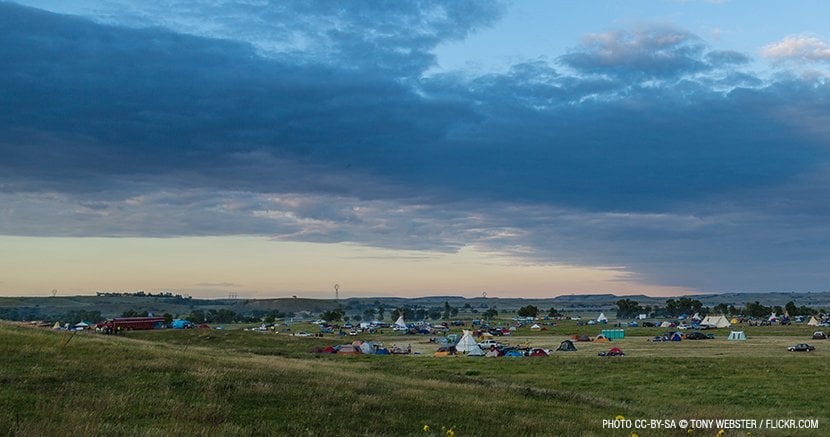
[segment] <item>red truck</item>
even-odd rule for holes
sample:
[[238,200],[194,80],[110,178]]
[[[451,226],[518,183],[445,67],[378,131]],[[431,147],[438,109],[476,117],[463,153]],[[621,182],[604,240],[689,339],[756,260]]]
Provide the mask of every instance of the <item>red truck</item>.
[[164,317],[123,317],[121,318],[117,318],[109,319],[96,325],[97,327],[105,332],[113,332],[118,330],[119,327],[122,330],[144,330],[159,329],[166,326],[166,322]]

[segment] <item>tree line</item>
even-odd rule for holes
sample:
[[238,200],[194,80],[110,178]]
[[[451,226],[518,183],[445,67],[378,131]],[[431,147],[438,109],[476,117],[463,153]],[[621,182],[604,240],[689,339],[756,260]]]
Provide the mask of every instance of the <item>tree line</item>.
[[824,313],[826,310],[809,307],[804,305],[798,306],[792,301],[786,303],[783,307],[779,305],[765,306],[758,301],[745,303],[743,307],[721,303],[711,308],[703,305],[701,301],[685,297],[677,299],[672,298],[667,300],[664,307],[647,305],[643,306],[631,299],[621,299],[616,302],[617,309],[616,313],[618,318],[624,319],[629,318],[634,318],[641,314],[645,314],[649,317],[677,317],[684,314],[689,315],[698,314],[703,317],[709,314],[720,314],[739,317],[752,317],[756,318],[765,317],[774,314],[781,316],[787,313],[790,317],[801,316],[809,316]]

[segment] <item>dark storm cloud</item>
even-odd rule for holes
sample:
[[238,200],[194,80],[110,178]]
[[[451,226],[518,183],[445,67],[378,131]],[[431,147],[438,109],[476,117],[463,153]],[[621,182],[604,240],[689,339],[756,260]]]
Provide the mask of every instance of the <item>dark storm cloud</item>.
[[292,241],[353,242],[380,247],[454,251],[469,244],[531,261],[620,267],[663,284],[708,287],[737,284],[749,273],[752,284],[774,284],[772,265],[779,259],[804,261],[784,277],[809,276],[830,263],[825,250],[830,212],[820,185],[827,180],[830,84],[793,74],[766,81],[744,69],[751,59],[741,53],[711,50],[697,35],[664,26],[594,34],[553,64],[542,61],[521,62],[503,73],[468,77],[455,73],[425,74],[434,61],[431,50],[442,41],[460,38],[497,18],[499,9],[483,2],[335,3],[276,2],[261,10],[229,2],[212,2],[193,24],[185,19],[198,3],[172,2],[168,22],[158,19],[156,2],[135,4],[140,13],[90,21],[0,2],[0,228],[3,235],[93,236],[265,235]]

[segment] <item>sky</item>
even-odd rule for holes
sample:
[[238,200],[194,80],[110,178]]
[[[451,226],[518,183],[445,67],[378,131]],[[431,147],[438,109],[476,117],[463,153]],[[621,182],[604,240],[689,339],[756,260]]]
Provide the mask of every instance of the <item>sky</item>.
[[678,0],[563,2],[537,1],[365,1],[25,0],[0,4],[0,295],[92,294],[98,291],[174,291],[198,297],[285,297],[332,297],[337,283],[342,297],[451,295],[506,297],[547,297],[578,293],[670,295],[716,292],[827,291],[830,278],[830,39],[825,23],[830,4],[823,1]]

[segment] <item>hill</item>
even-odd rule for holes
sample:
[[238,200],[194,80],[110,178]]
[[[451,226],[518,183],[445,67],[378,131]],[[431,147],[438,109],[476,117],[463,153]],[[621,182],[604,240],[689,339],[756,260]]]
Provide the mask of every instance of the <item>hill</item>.
[[[9,297],[0,297],[0,319],[17,320],[60,320],[82,311],[98,311],[103,318],[119,316],[126,311],[149,312],[159,315],[166,313],[176,316],[185,316],[196,310],[204,311],[225,309],[240,314],[259,316],[276,311],[285,314],[310,315],[340,307],[344,308],[348,314],[359,315],[366,309],[383,306],[389,314],[393,308],[409,306],[443,309],[445,304],[469,312],[495,308],[502,312],[511,312],[527,305],[533,305],[545,311],[553,306],[559,310],[573,313],[615,310],[617,300],[625,298],[632,299],[643,305],[664,305],[668,298],[634,295],[597,294],[593,295],[564,295],[552,298],[467,298],[460,296],[433,296],[412,298],[390,297],[368,297],[348,298],[337,301],[330,299],[290,298],[254,299],[195,299],[178,296],[139,296],[131,295],[109,296]],[[712,307],[720,303],[742,307],[745,303],[758,301],[767,306],[783,305],[792,300],[799,306],[804,305],[816,308],[830,308],[830,292],[812,293],[782,293],[733,293],[692,295],[687,297],[699,300],[706,306]]]

